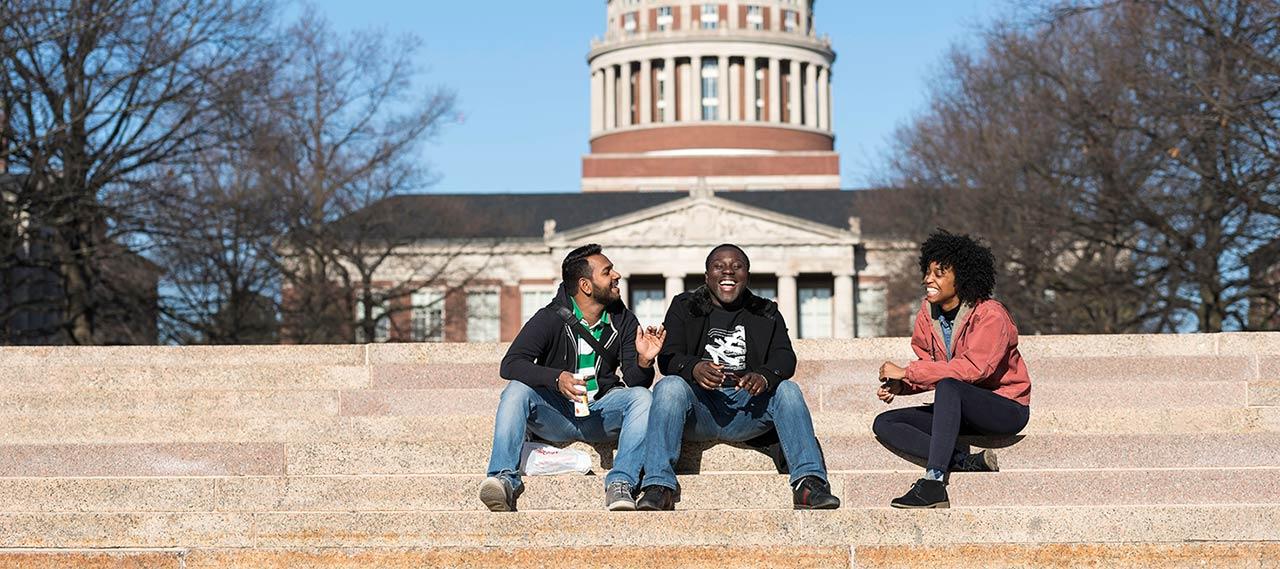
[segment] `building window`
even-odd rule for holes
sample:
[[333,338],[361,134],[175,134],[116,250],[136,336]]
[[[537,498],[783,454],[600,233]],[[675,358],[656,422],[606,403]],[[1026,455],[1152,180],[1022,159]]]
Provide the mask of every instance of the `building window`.
[[702,97],[701,104],[701,110],[702,120],[716,120],[718,116],[719,97],[718,92],[718,81],[719,71],[717,58],[704,58],[701,64]]
[[754,120],[763,120],[764,108],[764,93],[766,92],[765,75],[765,69],[756,69],[754,76],[755,85],[754,89],[755,97],[753,108]]
[[634,34],[637,30],[637,18],[635,12],[631,12],[623,15],[623,29],[629,34]]
[[522,288],[521,297],[521,321],[522,325],[528,321],[538,310],[544,307],[551,302],[556,292],[554,287],[538,288]]
[[759,30],[763,30],[764,28],[763,8],[760,6],[749,6],[748,5],[746,19],[748,29]]
[[719,22],[719,6],[716,4],[703,4],[701,7],[701,18],[700,16],[701,29],[708,30],[713,30],[718,28]]
[[798,16],[797,12],[790,10],[785,10],[783,13],[784,17],[783,22],[785,31],[790,32],[794,32],[798,26]]
[[[372,307],[371,316],[375,321],[375,326],[373,342],[387,342],[390,337],[390,317],[387,313],[385,304],[378,304]],[[357,299],[355,312],[356,332],[356,343],[366,343],[370,341],[365,336],[363,323],[365,307],[363,301]]]
[[777,300],[777,296],[776,287],[770,286],[751,287],[752,292],[757,296],[769,300],[776,302]]
[[663,323],[666,309],[665,302],[665,290],[661,287],[633,287],[630,291],[630,299],[629,306],[636,315],[642,326],[656,326]]
[[413,292],[412,300],[411,337],[412,341],[428,341],[439,342],[444,340],[444,295],[442,291],[434,290]]
[[799,338],[832,338],[832,311],[833,305],[831,288],[826,286],[812,286],[799,288],[798,292],[799,308]]
[[656,21],[658,31],[667,31],[671,30],[673,23],[672,6],[662,6],[657,9],[657,16]]
[[857,324],[856,337],[877,337],[884,336],[887,331],[887,318],[886,289],[877,287],[858,287],[858,296],[856,308],[857,312]]
[[478,342],[498,342],[500,322],[498,292],[493,290],[467,291],[467,340]]

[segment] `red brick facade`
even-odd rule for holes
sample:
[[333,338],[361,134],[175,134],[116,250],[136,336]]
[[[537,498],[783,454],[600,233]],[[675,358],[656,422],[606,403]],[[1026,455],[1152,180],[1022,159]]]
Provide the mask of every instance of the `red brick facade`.
[[692,148],[740,148],[785,151],[833,151],[833,137],[828,134],[784,127],[756,125],[706,125],[688,126],[656,125],[652,128],[607,133],[591,140],[591,153],[596,154],[619,153],[633,153]]
[[800,175],[839,175],[839,155],[831,151],[819,153],[739,156],[666,156],[650,157],[640,156],[612,157],[595,155],[583,157],[583,178],[596,178],[723,176],[777,176]]

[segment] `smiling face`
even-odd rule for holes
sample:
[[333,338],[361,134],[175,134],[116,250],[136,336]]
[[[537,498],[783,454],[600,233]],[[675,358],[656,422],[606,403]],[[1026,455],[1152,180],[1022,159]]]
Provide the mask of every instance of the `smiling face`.
[[606,306],[620,299],[620,290],[619,285],[621,276],[614,268],[612,262],[602,254],[597,254],[586,258],[591,268],[590,289],[586,291],[590,297],[599,303]]
[[932,304],[940,307],[944,310],[950,310],[959,305],[960,301],[956,291],[956,284],[955,273],[953,269],[940,267],[938,262],[934,261],[929,264],[928,269],[922,279],[922,283],[926,291],[926,300]]
[[720,306],[730,305],[737,302],[749,284],[749,271],[747,261],[742,253],[732,247],[725,247],[714,252],[709,260],[705,275],[706,286],[712,293],[713,300]]

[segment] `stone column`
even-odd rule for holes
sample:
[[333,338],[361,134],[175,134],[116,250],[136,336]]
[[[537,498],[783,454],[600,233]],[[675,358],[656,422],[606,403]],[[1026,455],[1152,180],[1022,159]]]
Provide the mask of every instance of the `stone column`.
[[614,65],[609,65],[605,67],[604,104],[605,110],[604,130],[613,129],[617,127],[617,95],[616,91],[617,81],[616,71]]
[[805,66],[804,105],[804,125],[813,128],[818,128],[817,89],[817,65],[809,63]]
[[770,57],[768,67],[768,91],[769,105],[767,122],[781,122],[781,91],[780,62],[778,58]]
[[648,124],[652,122],[652,74],[651,60],[647,58],[641,60],[639,85],[640,95],[640,110],[639,114],[640,124]]
[[833,312],[834,338],[841,339],[855,337],[854,322],[855,299],[854,288],[854,281],[852,271],[842,271],[834,273],[834,287],[833,294],[834,308]]
[[717,115],[717,119],[723,121],[731,119],[729,104],[730,100],[729,93],[730,75],[728,61],[728,57],[722,55],[717,58],[717,80],[718,86],[717,90],[718,96]]
[[590,99],[590,111],[591,115],[590,126],[591,131],[594,135],[602,129],[603,117],[602,101],[603,103],[602,82],[601,78],[602,72],[598,70],[593,70],[591,76]]
[[663,70],[665,83],[664,102],[665,109],[664,114],[664,122],[676,122],[679,118],[675,115],[676,111],[676,70],[674,58],[667,57],[664,61],[664,65]]
[[778,281],[777,296],[779,311],[784,319],[789,331],[789,336],[794,339],[798,337],[799,328],[798,313],[798,295],[796,273],[780,273],[776,276]]
[[756,103],[757,97],[755,87],[756,74],[755,63],[755,58],[751,56],[744,57],[744,93],[743,100],[744,120],[748,122],[755,121]]
[[817,88],[818,104],[818,128],[824,130],[830,130],[829,119],[829,93],[828,89],[829,77],[829,73],[826,66],[820,66],[818,72],[818,84]]
[[827,130],[834,131],[833,93],[833,87],[830,78],[830,69],[828,69],[827,74],[828,78],[825,91],[827,104],[826,109]]
[[669,307],[675,296],[684,292],[684,274],[664,274],[665,280],[665,296],[664,305]]
[[702,120],[702,101],[703,97],[702,88],[702,60],[701,56],[692,56],[690,66],[690,88],[692,103],[690,107],[689,120],[694,121],[698,121]]
[[632,111],[633,101],[631,79],[631,62],[627,61],[620,65],[620,72],[619,88],[621,91],[618,126],[630,126],[632,123]]
[[791,60],[789,67],[789,90],[788,103],[789,110],[788,114],[789,124],[796,125],[801,125],[801,81],[800,62],[797,60]]

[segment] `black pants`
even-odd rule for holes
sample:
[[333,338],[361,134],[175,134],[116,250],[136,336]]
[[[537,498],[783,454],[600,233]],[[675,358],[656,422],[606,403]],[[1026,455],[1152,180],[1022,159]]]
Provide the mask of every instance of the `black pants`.
[[915,457],[927,458],[927,468],[947,472],[959,452],[958,435],[1013,435],[1022,430],[1029,420],[1029,408],[984,388],[953,379],[946,379],[936,384],[934,404],[888,411],[877,416],[873,424],[873,431],[882,442],[891,448]]

